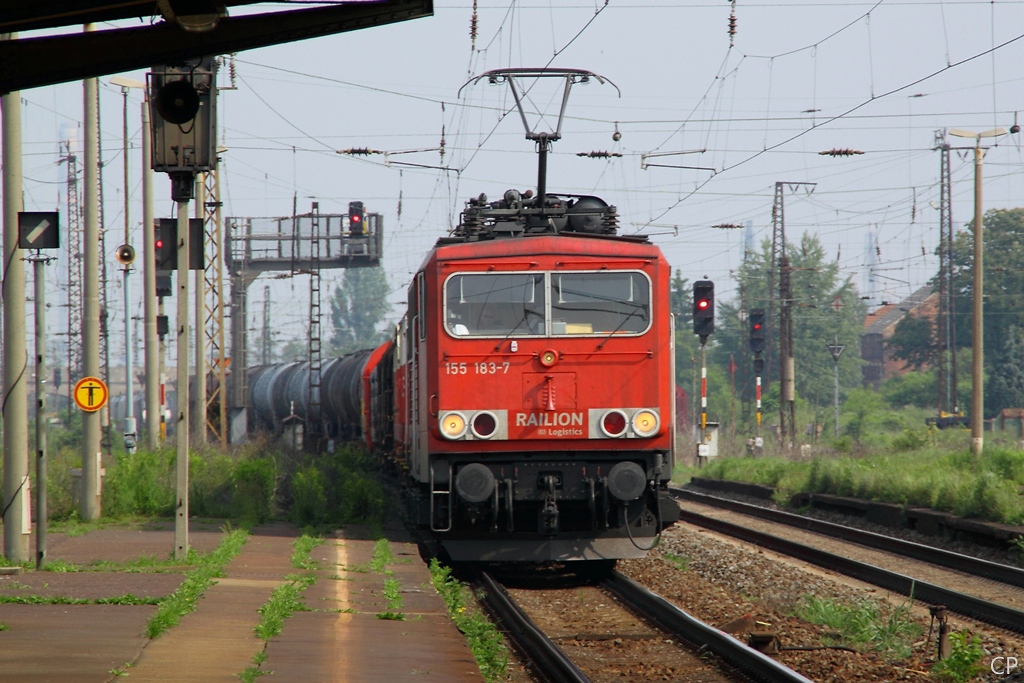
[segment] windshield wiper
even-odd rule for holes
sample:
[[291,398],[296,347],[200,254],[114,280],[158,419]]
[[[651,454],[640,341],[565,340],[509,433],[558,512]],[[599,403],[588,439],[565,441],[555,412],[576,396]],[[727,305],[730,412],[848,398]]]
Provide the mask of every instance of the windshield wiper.
[[623,317],[623,318],[617,327],[613,330],[598,344],[597,348],[598,350],[602,349],[606,342],[622,329],[626,322],[636,315],[638,310],[645,310],[647,305],[639,304],[633,304],[634,310]]
[[514,327],[506,334],[504,338],[500,340],[493,350],[498,351],[511,336],[514,333],[528,320],[529,315],[539,315],[532,309],[524,309],[524,314]]

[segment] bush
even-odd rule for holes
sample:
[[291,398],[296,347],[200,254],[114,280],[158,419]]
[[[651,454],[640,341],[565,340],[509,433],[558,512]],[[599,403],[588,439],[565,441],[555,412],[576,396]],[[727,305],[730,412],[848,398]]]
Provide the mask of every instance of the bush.
[[325,491],[323,473],[313,465],[298,471],[293,478],[292,485],[293,502],[291,516],[294,521],[302,526],[319,525],[327,521],[327,497]]
[[167,450],[141,451],[134,454],[118,453],[113,467],[108,466],[102,490],[102,500],[104,513],[111,516],[136,515],[159,515],[168,516],[173,514],[175,503],[175,459],[173,451]]
[[232,503],[232,515],[244,525],[256,525],[266,521],[272,516],[277,479],[277,470],[275,461],[268,457],[259,457],[240,461],[236,463],[233,475],[234,493]]

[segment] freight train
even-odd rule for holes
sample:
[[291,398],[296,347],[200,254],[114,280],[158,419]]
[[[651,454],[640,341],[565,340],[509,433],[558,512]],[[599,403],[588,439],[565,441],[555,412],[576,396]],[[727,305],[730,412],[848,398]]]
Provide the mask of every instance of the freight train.
[[[374,452],[401,466],[408,523],[440,545],[451,560],[504,562],[601,561],[643,556],[655,543],[662,529],[676,521],[679,510],[666,491],[674,464],[675,420],[674,323],[669,300],[670,267],[659,249],[642,236],[618,236],[617,209],[598,197],[546,193],[546,156],[551,143],[559,139],[567,99],[572,84],[609,81],[589,71],[547,68],[494,70],[470,80],[509,84],[529,139],[536,143],[539,159],[537,193],[509,190],[495,202],[482,195],[467,202],[454,232],[437,241],[410,282],[406,311],[390,340],[379,347],[332,360],[321,369],[320,400],[312,407],[308,363],[254,369],[250,381],[251,423],[275,431],[296,420],[329,438],[363,438]],[[529,128],[516,79],[564,79],[562,106],[556,131],[541,134]]]
[[[677,509],[666,493],[674,461],[675,412],[673,322],[669,302],[670,267],[661,252],[644,237],[617,236],[616,208],[593,196],[546,195],[542,206],[535,196],[510,190],[497,202],[481,196],[468,202],[455,233],[438,241],[409,284],[407,310],[391,339],[379,347],[330,360],[322,368],[319,432],[333,439],[364,439],[370,449],[401,464],[409,523],[432,536],[454,561],[538,561],[603,560],[642,556],[663,528],[677,519]],[[309,416],[309,365],[297,363],[254,368],[250,375],[251,423],[273,432]]]

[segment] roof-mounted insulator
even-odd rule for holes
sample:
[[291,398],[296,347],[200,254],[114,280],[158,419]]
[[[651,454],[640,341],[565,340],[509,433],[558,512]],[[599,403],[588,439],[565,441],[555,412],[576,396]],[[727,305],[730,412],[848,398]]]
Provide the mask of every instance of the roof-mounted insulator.
[[616,152],[600,151],[593,151],[589,152],[581,152],[577,153],[577,157],[598,158],[604,158],[621,157],[624,155]]
[[855,150],[847,148],[836,148],[819,152],[819,155],[825,156],[825,155],[834,157],[841,156],[863,155],[865,153],[860,150]]

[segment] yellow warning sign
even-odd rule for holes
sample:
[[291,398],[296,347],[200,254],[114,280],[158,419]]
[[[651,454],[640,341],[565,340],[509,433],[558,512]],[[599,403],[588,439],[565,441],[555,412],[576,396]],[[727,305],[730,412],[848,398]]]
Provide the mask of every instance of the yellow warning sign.
[[107,385],[100,379],[95,377],[85,377],[78,381],[73,390],[73,397],[75,402],[80,409],[87,412],[94,412],[100,409],[106,404],[109,394]]

